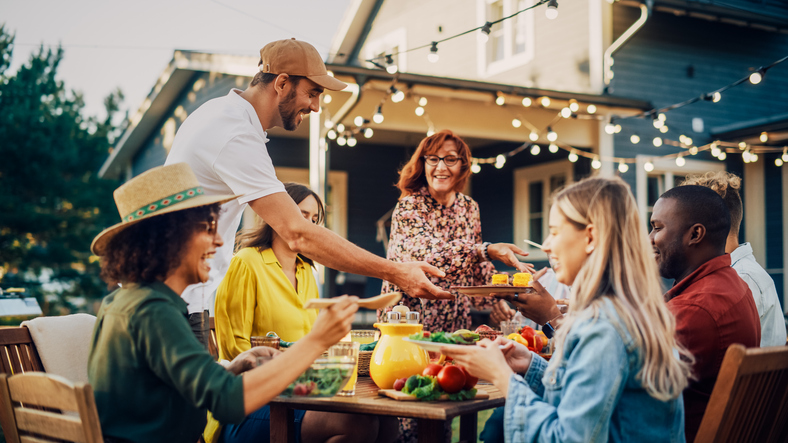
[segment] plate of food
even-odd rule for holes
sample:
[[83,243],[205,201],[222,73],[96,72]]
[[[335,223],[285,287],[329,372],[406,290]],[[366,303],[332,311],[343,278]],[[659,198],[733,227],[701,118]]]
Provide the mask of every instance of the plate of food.
[[403,340],[417,345],[430,352],[440,353],[441,347],[465,346],[474,345],[480,338],[480,334],[466,330],[458,330],[453,333],[439,332],[430,333],[424,332],[413,334]]
[[453,286],[449,288],[469,296],[482,297],[491,296],[491,294],[502,295],[512,295],[516,293],[534,293],[535,289],[531,286],[532,276],[530,273],[516,273],[510,278],[508,274],[502,273],[492,275],[491,284],[487,285],[473,286]]

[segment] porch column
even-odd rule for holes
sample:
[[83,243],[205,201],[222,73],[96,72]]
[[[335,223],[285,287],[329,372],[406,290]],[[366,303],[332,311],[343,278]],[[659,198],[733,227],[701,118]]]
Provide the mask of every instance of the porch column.
[[783,297],[782,304],[784,312],[788,312],[788,228],[786,228],[788,225],[788,167],[782,167],[782,187],[783,191],[782,196],[782,209],[783,231],[783,236],[782,240],[783,244]]
[[743,176],[744,182],[744,218],[746,221],[744,241],[750,242],[752,246],[754,257],[763,268],[767,268],[766,257],[765,212],[765,200],[766,196],[764,170],[764,160],[745,164]]
[[612,162],[601,160],[606,158],[608,160],[614,156],[614,135],[607,134],[604,129],[609,120],[610,115],[606,115],[606,118],[599,120],[597,127],[598,137],[598,153],[601,161],[601,167],[598,175],[601,177],[614,177],[616,165]]
[[320,111],[311,113],[309,120],[309,182],[310,188],[318,194],[324,203],[326,202],[327,188],[326,188],[328,169],[327,160],[327,154],[328,146],[321,134],[325,114]]

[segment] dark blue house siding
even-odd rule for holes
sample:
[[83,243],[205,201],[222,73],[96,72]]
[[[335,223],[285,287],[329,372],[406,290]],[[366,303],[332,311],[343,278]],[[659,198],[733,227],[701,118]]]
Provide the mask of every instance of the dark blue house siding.
[[[656,11],[641,29],[614,56],[614,77],[608,90],[610,94],[646,100],[658,107],[670,105],[711,91],[744,77],[750,68],[756,68],[788,55],[788,35],[688,17],[680,17]],[[654,128],[651,121],[642,119],[628,119],[619,121],[623,128],[615,137],[615,151],[617,156],[630,157],[640,154],[656,156],[676,152],[681,149],[664,145],[658,149],[650,142],[657,136],[677,141],[682,133],[692,138],[696,144],[708,143],[710,128],[785,112],[788,108],[788,62],[770,69],[760,85],[752,85],[748,82],[724,92],[720,103],[700,102],[665,113],[670,131],[664,135]],[[638,18],[639,10],[616,3],[614,7],[614,39],[623,33]],[[704,130],[698,133],[692,131],[692,118],[703,118]],[[629,141],[631,134],[638,134],[642,140],[635,146]],[[625,177],[634,180],[634,172],[631,168]],[[712,158],[707,155],[699,154],[699,158]]]
[[[764,154],[765,168],[764,174],[765,188],[768,196],[765,200],[766,219],[765,223],[766,235],[766,262],[764,267],[768,269],[784,269],[783,248],[784,223],[782,211],[783,194],[782,179],[782,169],[774,164],[774,160],[781,154]],[[785,271],[781,273],[770,273],[775,282],[781,303],[785,300],[783,281]]]

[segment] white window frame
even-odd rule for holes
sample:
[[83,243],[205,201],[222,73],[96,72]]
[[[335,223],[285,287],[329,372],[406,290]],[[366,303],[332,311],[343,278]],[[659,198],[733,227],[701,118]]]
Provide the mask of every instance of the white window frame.
[[550,184],[551,177],[562,174],[566,175],[566,186],[574,181],[574,164],[566,160],[557,161],[519,168],[514,171],[514,231],[515,237],[513,241],[514,244],[529,252],[528,261],[540,261],[547,260],[546,254],[539,249],[524,242],[524,239],[528,238],[530,230],[530,218],[529,209],[530,205],[529,184],[539,181],[543,183],[543,193],[542,198],[544,219],[542,237],[547,238],[549,230],[547,221],[550,209],[550,199],[551,195]]
[[[650,211],[648,204],[648,177],[659,177],[662,189],[660,194],[678,185],[680,183],[674,183],[674,175],[680,175],[686,176],[690,175],[703,174],[710,171],[725,171],[725,163],[720,161],[686,160],[684,166],[679,166],[675,163],[675,159],[653,159],[653,157],[642,155],[637,155],[636,180],[636,199],[640,216],[647,224],[649,221],[648,214]],[[649,172],[644,169],[644,164],[650,160],[654,166],[653,170]]]
[[[399,72],[407,72],[407,32],[406,28],[402,27],[381,36],[376,39],[368,41],[364,46],[364,59],[367,60],[373,59],[381,55],[391,53],[394,48],[399,54],[393,56],[398,68]],[[382,61],[381,65],[385,67],[385,61]]]
[[[534,58],[535,52],[534,11],[529,10],[512,19],[504,21],[494,26],[502,26],[504,38],[504,58],[498,61],[487,63],[487,46],[489,42],[484,43],[477,40],[477,72],[480,77],[485,78],[525,65]],[[518,11],[517,6],[520,0],[477,0],[477,26],[482,26],[488,21],[487,16],[488,5],[499,1],[503,1],[503,17],[508,16]],[[520,16],[525,28],[522,32],[526,34],[525,51],[519,54],[513,54],[514,28],[519,21]]]

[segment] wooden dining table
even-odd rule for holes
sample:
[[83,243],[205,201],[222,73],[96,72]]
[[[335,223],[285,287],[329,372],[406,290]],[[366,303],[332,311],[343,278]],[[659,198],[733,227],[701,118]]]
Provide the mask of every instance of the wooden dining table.
[[378,388],[369,377],[360,376],[357,382],[354,396],[346,397],[313,398],[303,397],[276,397],[270,403],[270,433],[272,443],[291,443],[295,441],[293,419],[294,409],[373,415],[383,415],[418,419],[418,442],[423,443],[443,442],[445,426],[449,425],[454,417],[460,416],[460,442],[477,442],[477,412],[484,410],[503,406],[505,401],[504,395],[491,384],[481,384],[476,386],[491,395],[486,399],[459,401],[438,401],[428,402],[395,400],[378,394]]

